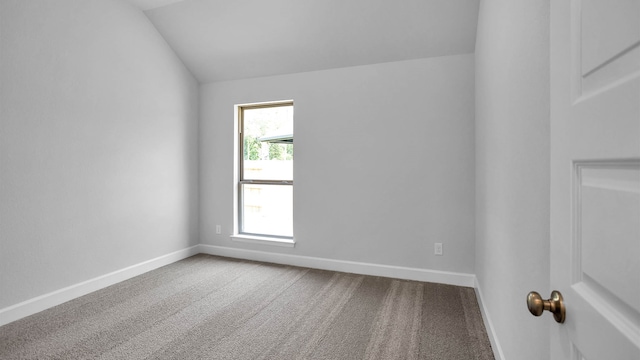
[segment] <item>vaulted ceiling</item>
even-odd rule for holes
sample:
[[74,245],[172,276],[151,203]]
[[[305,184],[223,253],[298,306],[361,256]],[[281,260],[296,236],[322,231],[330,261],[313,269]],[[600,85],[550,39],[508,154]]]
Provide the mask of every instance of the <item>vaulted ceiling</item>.
[[474,53],[479,0],[128,0],[142,10],[198,80],[202,83],[327,69],[440,56]]

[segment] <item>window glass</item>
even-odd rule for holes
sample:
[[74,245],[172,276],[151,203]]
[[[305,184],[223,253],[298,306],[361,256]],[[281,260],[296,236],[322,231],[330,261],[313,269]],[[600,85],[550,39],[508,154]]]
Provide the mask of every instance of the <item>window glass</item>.
[[272,107],[250,108],[243,109],[243,180],[293,180],[293,105]]
[[242,208],[243,224],[243,233],[288,237],[292,237],[293,223],[293,190],[292,186],[257,184],[243,184],[241,187],[243,202]]

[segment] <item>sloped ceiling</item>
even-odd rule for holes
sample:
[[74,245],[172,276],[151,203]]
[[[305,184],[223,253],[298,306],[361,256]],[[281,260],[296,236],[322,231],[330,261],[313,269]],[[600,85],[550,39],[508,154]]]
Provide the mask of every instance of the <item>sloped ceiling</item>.
[[301,72],[439,56],[470,53],[474,52],[479,0],[129,0],[142,10],[186,65],[201,83]]

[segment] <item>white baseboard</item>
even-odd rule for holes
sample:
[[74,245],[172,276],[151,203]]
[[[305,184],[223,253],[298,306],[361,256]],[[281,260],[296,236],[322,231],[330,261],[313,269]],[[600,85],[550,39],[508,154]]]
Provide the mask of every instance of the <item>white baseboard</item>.
[[481,312],[487,333],[491,344],[495,359],[498,360],[504,360],[505,358],[498,340],[497,335],[495,332],[495,329],[492,323],[487,309],[485,305],[486,303],[483,297],[480,285],[476,277],[474,287]]
[[0,310],[0,326],[4,325],[19,319],[47,309],[73,299],[139,275],[194,255],[198,253],[198,246],[194,246],[171,253],[119,270],[46,294],[28,300],[8,307]]
[[385,265],[347,261],[313,257],[267,252],[209,245],[199,244],[199,253],[251,260],[260,261],[311,268],[368,275],[447,284],[459,286],[475,287],[475,278],[473,274],[451,272]]

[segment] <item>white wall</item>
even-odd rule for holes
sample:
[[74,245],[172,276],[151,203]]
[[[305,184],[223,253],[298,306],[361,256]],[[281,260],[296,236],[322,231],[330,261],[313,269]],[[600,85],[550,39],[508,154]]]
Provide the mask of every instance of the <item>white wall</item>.
[[0,7],[0,309],[149,259],[197,244],[197,115],[198,84],[143,14],[125,1],[48,0],[2,0]]
[[[257,250],[340,260],[467,273],[474,273],[474,55],[452,56],[208,84],[201,86],[201,243],[226,247]],[[233,242],[229,239],[233,223],[234,104],[292,99],[295,103],[294,228],[296,247],[292,249]],[[433,256],[433,242],[444,242],[444,257]],[[223,234],[215,235],[215,224],[222,224]]]
[[486,306],[505,359],[536,360],[549,358],[548,326],[552,322],[547,318],[536,318],[529,314],[524,300],[531,289],[548,295],[549,289],[549,7],[549,1],[505,0],[482,0],[480,10],[476,49],[476,264],[476,274]]

